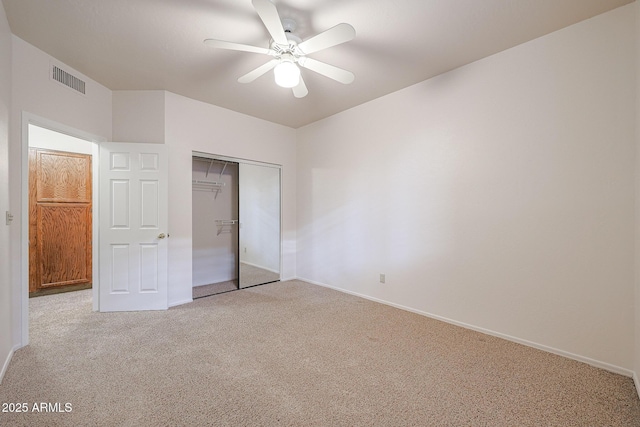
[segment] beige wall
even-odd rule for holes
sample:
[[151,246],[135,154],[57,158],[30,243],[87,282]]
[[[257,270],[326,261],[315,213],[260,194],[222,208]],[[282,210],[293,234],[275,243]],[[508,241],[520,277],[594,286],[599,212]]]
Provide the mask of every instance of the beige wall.
[[[13,71],[12,124],[20,122],[23,111],[63,124],[67,126],[111,140],[112,118],[112,91],[58,61],[54,58],[17,37],[13,35]],[[82,95],[50,79],[48,73],[51,63],[57,64],[82,79],[86,81],[86,95]],[[12,135],[19,135],[20,127],[12,128]]]
[[[603,366],[630,375],[634,356],[634,172],[635,140],[635,64],[635,12],[632,4],[516,47],[310,125],[298,130],[298,276],[307,279],[473,327]],[[379,284],[379,273],[386,273],[386,284]]]
[[154,91],[113,91],[113,142],[165,143],[165,91],[156,90]]
[[12,334],[13,315],[18,309],[12,305],[10,278],[10,255],[9,251],[10,245],[10,226],[5,225],[5,211],[11,211],[9,200],[9,164],[8,157],[9,123],[11,84],[11,35],[4,8],[0,2],[0,381],[1,381],[11,356],[14,345]]
[[[112,96],[110,90],[66,66],[45,53],[15,36],[12,36],[12,71],[11,116],[9,148],[10,170],[10,203],[15,220],[11,227],[11,275],[12,291],[13,339],[15,344],[22,345],[22,339],[26,326],[27,299],[23,279],[28,273],[23,263],[27,253],[27,231],[22,222],[23,209],[26,204],[22,197],[23,183],[26,179],[26,158],[27,148],[23,141],[22,119],[24,115],[45,119],[50,123],[108,140],[111,139],[112,115]],[[52,62],[86,81],[86,95],[82,95],[56,82],[49,79],[49,69]]]
[[[191,301],[192,291],[192,155],[194,151],[282,165],[283,279],[295,277],[295,241],[296,237],[295,210],[296,187],[295,180],[295,163],[296,159],[295,130],[286,127],[164,91],[114,91],[113,95],[114,101],[114,123],[113,134],[123,141],[144,142],[163,142],[169,146],[169,230],[168,301],[171,306]],[[126,111],[128,115],[146,115],[142,127],[134,121],[116,120],[123,115],[118,109]],[[155,108],[160,103],[164,109]]]
[[33,125],[29,125],[29,138],[28,143],[30,148],[38,148],[42,149],[55,150],[92,155],[94,146],[92,142],[67,135],[63,133],[52,131],[46,128]]
[[169,241],[169,304],[174,305],[191,299],[192,267],[192,219],[191,164],[193,151],[201,152],[282,165],[282,236],[283,253],[281,277],[285,280],[296,277],[296,135],[293,129],[166,92],[166,142],[169,147],[170,160],[169,171],[170,178],[169,193],[170,204],[169,215],[171,237]]

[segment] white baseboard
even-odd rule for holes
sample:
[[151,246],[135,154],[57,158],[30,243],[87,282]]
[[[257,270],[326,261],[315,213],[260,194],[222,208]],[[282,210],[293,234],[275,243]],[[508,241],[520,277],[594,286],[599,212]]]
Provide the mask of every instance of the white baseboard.
[[20,346],[14,346],[10,351],[4,363],[0,372],[0,384],[1,384],[5,374],[7,370],[11,360],[14,353],[19,347]]
[[444,317],[376,298],[354,292],[301,277],[296,279],[312,284],[325,287],[376,302],[418,314],[468,329],[483,333],[554,354],[585,363],[595,367],[599,368],[628,377],[633,377],[636,383],[637,390],[640,390],[634,371],[604,362],[551,347],[501,333]]
[[640,380],[638,377],[637,372],[634,372],[633,374],[633,378],[637,394],[640,399]]
[[168,306],[169,308],[185,304],[193,302],[193,300],[193,299],[191,298],[187,299],[169,303]]

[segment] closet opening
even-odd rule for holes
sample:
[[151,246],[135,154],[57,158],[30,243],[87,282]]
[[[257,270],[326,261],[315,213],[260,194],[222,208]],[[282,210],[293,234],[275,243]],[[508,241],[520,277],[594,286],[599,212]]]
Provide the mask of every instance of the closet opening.
[[192,295],[194,299],[273,282],[280,280],[281,245],[280,166],[264,163],[194,152],[192,160],[192,243],[193,247],[192,266]]

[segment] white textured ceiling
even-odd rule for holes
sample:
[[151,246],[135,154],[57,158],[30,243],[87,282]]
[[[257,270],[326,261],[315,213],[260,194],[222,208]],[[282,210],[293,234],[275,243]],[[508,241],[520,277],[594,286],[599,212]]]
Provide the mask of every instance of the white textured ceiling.
[[272,58],[265,55],[214,49],[202,43],[207,37],[266,47],[270,37],[253,8],[250,0],[2,0],[13,33],[112,90],[165,90],[274,122],[296,128],[591,17],[631,2],[633,0],[273,0],[282,18],[293,18],[299,26],[295,33],[304,40],[341,22],[350,23],[356,30],[356,38],[352,41],[308,56],[351,71],[356,75],[355,83],[343,85],[307,70],[301,70],[310,93],[305,98],[295,99],[290,90],[276,86],[271,72],[248,84],[236,83],[238,77]]

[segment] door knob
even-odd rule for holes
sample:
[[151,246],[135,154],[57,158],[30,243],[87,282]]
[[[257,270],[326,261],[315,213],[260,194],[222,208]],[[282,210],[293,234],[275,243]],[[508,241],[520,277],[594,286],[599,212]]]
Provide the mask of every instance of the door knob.
[[158,236],[159,239],[163,239],[167,236],[163,233],[160,233]]

